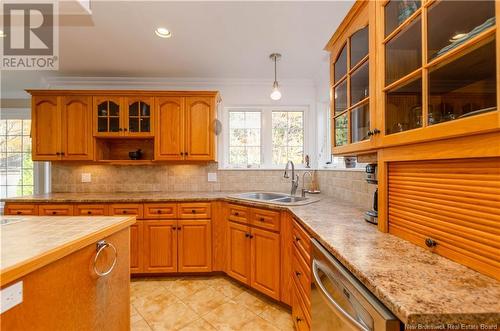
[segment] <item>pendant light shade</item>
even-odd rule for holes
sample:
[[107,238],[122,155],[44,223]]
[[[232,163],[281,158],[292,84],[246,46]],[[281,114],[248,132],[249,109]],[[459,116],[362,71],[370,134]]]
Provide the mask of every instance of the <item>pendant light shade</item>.
[[270,59],[274,62],[274,72],[275,76],[274,78],[273,89],[270,95],[271,99],[276,101],[281,99],[282,95],[279,89],[279,85],[277,79],[277,61],[281,58],[281,54],[277,53],[274,53],[270,55]]

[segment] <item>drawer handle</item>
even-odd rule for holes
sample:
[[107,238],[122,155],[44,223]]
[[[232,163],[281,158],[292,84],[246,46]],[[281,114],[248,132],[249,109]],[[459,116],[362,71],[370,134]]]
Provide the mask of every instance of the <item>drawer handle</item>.
[[190,211],[194,214],[196,214],[196,210],[194,209],[193,209]]
[[93,213],[91,211],[87,211],[87,214],[90,215]]
[[122,211],[123,214],[127,214],[127,211],[125,210]]
[[300,275],[302,274],[298,271],[295,271],[295,275],[298,277],[302,276]]
[[52,214],[55,215],[58,213],[56,211],[52,211]]
[[295,241],[297,242],[301,240],[302,239],[297,236],[293,236],[295,237]]
[[427,247],[432,248],[436,246],[437,244],[437,242],[431,238],[426,238],[425,243]]
[[181,231],[179,230],[183,229],[179,226],[178,228],[177,226],[177,230]]
[[23,213],[21,211],[17,211],[16,214],[19,215]]
[[160,214],[163,212],[161,210],[157,210],[157,213]]
[[262,216],[259,220],[259,221],[264,222],[265,220]]
[[[100,277],[102,277],[107,275],[111,273],[115,266],[117,261],[117,251],[114,245],[105,241],[106,240],[102,240],[96,243],[96,250],[97,252],[94,258],[93,271]],[[109,247],[114,251],[114,259],[112,264],[109,269],[103,272],[97,270],[96,264],[99,257],[102,252]]]
[[247,234],[246,232],[245,237],[252,239],[254,236],[252,234],[248,233]]
[[296,317],[296,322],[298,323],[302,321],[303,320],[299,317]]
[[235,216],[239,216],[239,212],[235,212],[234,214]]

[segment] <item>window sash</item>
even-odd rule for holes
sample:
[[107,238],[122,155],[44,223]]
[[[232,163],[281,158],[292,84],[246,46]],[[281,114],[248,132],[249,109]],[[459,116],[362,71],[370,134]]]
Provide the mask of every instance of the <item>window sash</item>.
[[[273,147],[272,132],[272,111],[285,112],[303,112],[303,155],[311,155],[308,149],[309,145],[309,128],[308,107],[300,106],[292,106],[288,107],[280,106],[274,107],[266,106],[264,107],[228,107],[224,108],[223,117],[223,129],[223,137],[222,148],[223,150],[221,163],[223,168],[232,169],[246,169],[246,168],[236,166],[229,163],[230,132],[229,125],[229,112],[261,112],[261,164],[257,167],[251,167],[247,169],[281,169],[285,165],[274,165],[272,161],[272,151]],[[299,168],[304,166],[304,164],[295,164]]]

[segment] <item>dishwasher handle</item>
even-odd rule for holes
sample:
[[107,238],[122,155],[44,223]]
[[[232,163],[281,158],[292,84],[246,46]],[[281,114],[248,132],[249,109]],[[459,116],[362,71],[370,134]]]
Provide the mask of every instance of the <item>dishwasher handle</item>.
[[320,264],[315,260],[313,260],[312,265],[312,272],[314,280],[318,287],[320,292],[328,301],[331,305],[335,311],[343,317],[354,326],[363,331],[373,331],[368,328],[357,320],[343,309],[334,299],[327,290],[321,280],[318,274],[318,270],[322,271],[327,275],[325,271],[321,269]]

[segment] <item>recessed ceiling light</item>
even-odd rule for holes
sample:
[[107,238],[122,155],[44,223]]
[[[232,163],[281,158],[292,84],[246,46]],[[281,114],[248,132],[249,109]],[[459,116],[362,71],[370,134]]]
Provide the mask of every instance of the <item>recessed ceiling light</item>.
[[155,34],[159,37],[164,38],[169,38],[173,35],[172,34],[168,29],[161,27],[160,27],[155,30]]
[[4,30],[0,30],[0,38],[6,37],[6,34],[2,31]]

